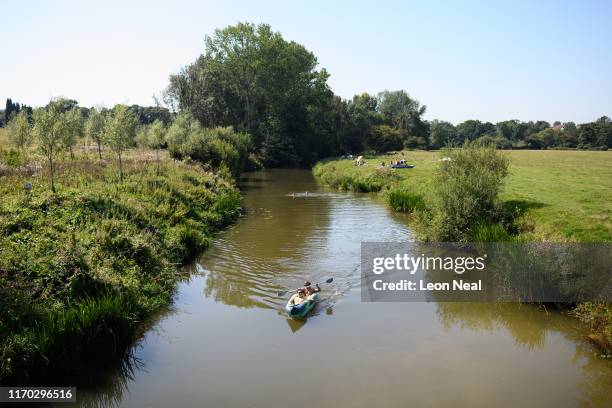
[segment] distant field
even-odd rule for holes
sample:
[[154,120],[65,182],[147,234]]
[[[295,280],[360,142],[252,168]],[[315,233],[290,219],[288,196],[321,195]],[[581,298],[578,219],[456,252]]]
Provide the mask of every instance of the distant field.
[[[503,152],[510,158],[510,174],[506,182],[502,197],[506,201],[516,201],[516,205],[527,209],[524,221],[532,225],[534,238],[555,241],[612,241],[612,152],[588,151],[530,151],[516,150]],[[333,171],[332,166],[340,173],[359,177],[367,177],[384,161],[387,165],[390,160],[403,158],[417,166],[413,169],[401,169],[395,171],[402,176],[399,184],[426,196],[440,155],[440,152],[406,151],[402,154],[385,155],[368,158],[365,166],[356,168],[351,160],[339,160],[328,162],[321,167],[319,171]]]

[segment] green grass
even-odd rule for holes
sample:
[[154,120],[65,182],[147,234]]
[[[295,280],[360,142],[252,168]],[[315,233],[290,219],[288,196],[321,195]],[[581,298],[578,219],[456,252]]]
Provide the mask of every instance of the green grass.
[[[607,242],[612,241],[612,189],[612,152],[586,151],[528,151],[516,150],[504,152],[510,158],[510,172],[501,197],[507,207],[516,211],[520,216],[518,221],[522,232],[529,239],[556,241]],[[426,201],[431,189],[432,178],[440,157],[440,152],[406,151],[403,155],[384,155],[366,158],[366,166],[356,167],[351,160],[336,160],[318,164],[313,170],[314,175],[323,183],[333,187],[363,191],[377,191],[396,188],[422,197]],[[401,158],[417,166],[413,169],[389,170],[398,176],[388,176],[384,179],[377,178],[376,174],[381,172],[380,165],[383,161],[388,164],[390,160]]]
[[[125,351],[125,346],[132,340],[138,324],[153,312],[169,302],[180,277],[176,267],[192,258],[209,245],[212,233],[232,221],[239,211],[240,197],[233,184],[197,166],[169,160],[163,160],[160,177],[156,175],[156,166],[152,153],[132,151],[124,161],[125,181],[119,185],[116,166],[112,163],[90,160],[84,152],[76,161],[64,160],[57,165],[57,194],[52,194],[44,167],[39,167],[35,156],[31,157],[32,166],[5,167],[0,182],[0,309],[0,379],[33,379],[73,370],[93,355],[105,359]],[[24,193],[23,186],[25,181],[33,183],[31,195]]]

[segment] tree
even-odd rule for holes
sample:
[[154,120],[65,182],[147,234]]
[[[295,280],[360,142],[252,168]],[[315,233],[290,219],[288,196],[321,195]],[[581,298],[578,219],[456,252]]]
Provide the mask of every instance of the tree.
[[[217,31],[205,39],[205,51],[196,61],[171,77],[168,93],[176,99],[181,110],[188,109],[204,127],[231,126],[239,132],[251,134],[255,148],[266,164],[279,165],[307,164],[323,156],[330,151],[331,141],[325,120],[318,114],[334,96],[327,84],[329,74],[323,69],[317,70],[317,58],[300,44],[287,41],[278,33],[265,24],[257,25],[245,23],[240,23]],[[271,142],[275,146],[266,146]]]
[[22,110],[12,118],[12,120],[7,124],[6,131],[7,137],[10,143],[14,145],[22,151],[31,143],[32,131],[28,118],[28,113],[24,110]]
[[58,154],[61,150],[63,137],[66,127],[65,118],[59,110],[57,105],[50,104],[47,108],[39,108],[33,111],[34,123],[34,134],[38,141],[39,148],[46,157],[49,164],[51,187],[53,193],[56,193],[54,175],[54,161]]
[[482,136],[487,135],[495,135],[496,131],[495,125],[491,123],[487,122],[484,123],[477,120],[467,120],[456,126],[458,138],[460,143],[464,143],[466,141],[472,141],[477,139]]
[[137,123],[136,118],[126,105],[116,105],[113,110],[109,118],[107,118],[104,132],[106,141],[113,151],[117,154],[118,158],[120,182],[124,181],[123,180],[122,153],[129,147],[133,146]]
[[[74,159],[73,147],[75,146],[78,139],[83,133],[83,120],[82,115],[80,109],[76,108],[72,108],[62,114],[64,118],[65,124],[65,128],[62,139],[62,142],[65,148],[69,150],[71,159]],[[61,104],[60,107],[61,110]]]
[[552,128],[547,128],[538,133],[537,136],[541,147],[548,148],[556,145],[559,138],[558,131]]
[[161,174],[160,173],[160,159],[159,152],[161,148],[165,145],[166,141],[166,136],[167,130],[164,124],[161,120],[156,120],[148,127],[147,138],[149,147],[154,148],[156,153],[157,169],[157,175]]
[[564,147],[576,147],[578,143],[578,128],[574,122],[567,122],[563,124],[563,129],[560,135],[560,141]]
[[400,136],[401,131],[390,126],[386,125],[376,125],[378,126],[373,126],[371,131],[366,138],[366,147],[373,150],[377,153],[384,153],[389,151],[400,150],[403,148],[403,143],[401,135]]
[[200,125],[188,112],[180,112],[167,130],[166,138],[168,145],[168,149],[170,156],[176,159],[181,159],[185,157],[185,146],[191,133],[199,131]]
[[457,132],[454,126],[450,122],[442,121],[435,119],[430,124],[430,146],[437,149],[446,146],[458,144],[457,136]]
[[89,117],[85,125],[85,132],[86,136],[90,138],[96,142],[98,148],[99,160],[102,161],[102,145],[104,136],[105,118],[104,114],[98,109],[92,108],[89,113]]
[[382,117],[385,124],[392,126],[396,129],[405,131],[400,133],[404,136],[404,143],[409,138],[422,138],[425,142],[425,146],[427,143],[428,130],[427,125],[420,117],[426,112],[426,105],[421,106],[418,101],[410,97],[408,93],[402,90],[392,92],[388,91],[384,91],[379,94],[378,110]]
[[595,124],[591,123],[580,125],[579,129],[578,142],[578,147],[585,149],[591,148],[595,146],[597,142],[597,130]]

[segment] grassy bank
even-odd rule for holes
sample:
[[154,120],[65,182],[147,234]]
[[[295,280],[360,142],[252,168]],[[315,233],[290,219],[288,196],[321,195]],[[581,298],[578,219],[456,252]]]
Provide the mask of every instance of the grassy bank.
[[[612,242],[612,194],[612,152],[570,151],[528,151],[516,150],[504,152],[510,160],[510,172],[500,198],[510,206],[516,207],[521,213],[522,234],[533,240],[595,242]],[[414,196],[420,197],[427,202],[431,191],[431,182],[440,157],[439,152],[407,151],[400,154],[369,157],[365,166],[357,167],[349,160],[334,160],[317,164],[312,171],[319,181],[331,187],[360,191],[390,191],[384,194],[389,198],[395,198],[394,208],[398,208],[400,192],[410,193],[410,200],[415,200]],[[383,170],[380,165],[383,161],[388,164],[390,160],[402,158],[417,166],[413,169]]]
[[[484,233],[473,238],[482,241],[511,239],[515,240],[565,242],[612,242],[612,176],[612,152],[570,151],[528,151],[517,150],[504,152],[510,161],[509,174],[500,195],[504,211],[512,216],[513,236],[509,236],[507,231],[497,226],[482,229]],[[433,180],[441,156],[439,152],[405,151],[400,153],[368,157],[364,166],[356,167],[353,161],[340,159],[318,163],[312,172],[320,182],[334,188],[383,194],[387,203],[395,210],[414,213],[415,226],[423,228],[418,221],[420,213],[431,205],[434,187]],[[593,333],[588,338],[609,353],[612,348],[612,308],[608,305],[581,304],[573,313],[588,325]],[[391,169],[381,166],[399,158],[417,166],[412,169]]]
[[[35,161],[18,166],[1,166],[0,173],[0,311],[0,381],[31,381],[52,375],[74,372],[89,358],[107,360],[115,354],[121,354],[136,332],[139,323],[157,309],[169,302],[179,279],[178,267],[208,246],[213,232],[230,222],[239,212],[239,194],[231,183],[197,166],[166,159],[162,160],[160,176],[156,174],[156,163],[152,152],[133,151],[124,159],[124,182],[119,184],[116,165],[92,159],[95,153],[78,155],[76,160],[62,160],[57,167],[57,194],[52,194],[44,167]],[[31,194],[24,191],[24,181],[32,184]]]

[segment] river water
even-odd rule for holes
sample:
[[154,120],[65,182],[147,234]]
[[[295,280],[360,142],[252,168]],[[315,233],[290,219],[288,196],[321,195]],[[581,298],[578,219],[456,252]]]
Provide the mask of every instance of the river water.
[[[394,241],[415,239],[402,216],[391,212],[375,196],[333,192],[317,185],[307,170],[269,170],[246,175],[241,181],[246,213],[238,222],[215,238],[213,246],[192,266],[191,277],[180,285],[173,307],[158,316],[121,367],[107,375],[102,385],[79,391],[81,405],[133,407],[350,407],[461,406],[479,407],[504,406],[612,406],[612,362],[598,358],[596,351],[583,340],[584,330],[576,320],[562,314],[527,305],[472,303],[362,303],[360,296],[360,241]],[[287,299],[276,295],[279,290],[300,286],[305,280],[322,281],[333,276],[333,283],[322,286],[322,300],[307,321],[289,320],[281,310]]]

